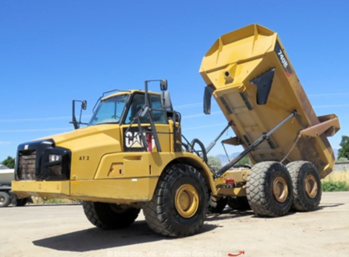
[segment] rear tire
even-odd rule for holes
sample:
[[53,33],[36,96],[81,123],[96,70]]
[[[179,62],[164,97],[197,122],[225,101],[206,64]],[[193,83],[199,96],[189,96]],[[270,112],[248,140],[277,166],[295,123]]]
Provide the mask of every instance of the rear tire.
[[322,192],[321,189],[321,182],[319,174],[315,166],[311,162],[303,161],[297,161],[290,163],[286,166],[290,173],[292,179],[293,187],[293,200],[292,209],[298,211],[311,211],[315,209],[319,206],[321,199]]
[[228,202],[228,198],[224,197],[221,198],[216,201],[211,200],[213,199],[210,200],[216,205],[215,207],[211,205],[209,205],[208,209],[208,213],[213,214],[217,214],[222,213],[224,209]]
[[138,216],[140,209],[135,208],[131,207],[122,208],[120,205],[108,203],[94,202],[90,202],[84,201],[82,203],[84,212],[88,220],[94,225],[99,228],[104,229],[119,229],[127,227],[131,225],[135,220]]
[[230,197],[228,201],[228,206],[233,209],[236,210],[250,210],[251,208],[248,202],[248,201],[247,197],[238,197],[234,198]]
[[201,174],[194,168],[188,165],[180,164],[171,164],[162,174],[160,178],[152,200],[145,206],[143,210],[147,223],[152,230],[160,235],[172,237],[183,237],[192,235],[198,232],[204,222],[207,213],[208,205],[208,189],[205,181]]
[[275,217],[286,215],[290,210],[292,203],[292,183],[290,175],[285,166],[278,162],[270,161],[265,162],[261,162],[253,166],[247,180],[246,188],[248,201],[251,208],[255,214],[260,216]]
[[11,199],[9,194],[5,192],[0,192],[0,207],[6,207],[11,203]]
[[17,198],[16,201],[16,206],[18,207],[22,207],[26,205],[29,199],[27,198],[23,198],[21,199]]

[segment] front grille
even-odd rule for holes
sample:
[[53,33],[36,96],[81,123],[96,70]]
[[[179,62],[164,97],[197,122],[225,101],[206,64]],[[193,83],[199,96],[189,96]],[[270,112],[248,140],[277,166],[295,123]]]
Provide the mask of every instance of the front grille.
[[35,180],[36,160],[36,151],[34,150],[27,150],[23,151],[20,151],[19,154],[18,171],[17,175],[19,180]]

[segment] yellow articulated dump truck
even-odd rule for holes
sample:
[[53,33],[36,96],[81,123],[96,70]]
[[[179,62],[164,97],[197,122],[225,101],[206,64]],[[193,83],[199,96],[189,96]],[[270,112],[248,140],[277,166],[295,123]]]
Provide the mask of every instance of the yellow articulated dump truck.
[[[72,132],[51,136],[19,145],[16,160],[15,179],[12,183],[12,190],[23,198],[32,195],[47,198],[64,198],[81,200],[87,219],[96,226],[103,229],[115,229],[127,227],[133,223],[142,208],[146,220],[152,230],[161,235],[173,237],[183,237],[197,233],[202,226],[208,211],[220,213],[227,204],[236,209],[252,209],[257,216],[275,217],[285,215],[292,209],[298,211],[311,211],[319,205],[321,197],[321,179],[332,171],[335,158],[327,137],[335,134],[339,129],[339,122],[336,115],[316,116],[285,51],[276,33],[259,25],[251,25],[219,37],[202,60],[200,72],[206,84],[204,92],[204,113],[210,114],[210,102],[213,95],[227,120],[227,125],[219,136],[206,148],[199,139],[188,140],[181,134],[181,115],[173,109],[166,80],[145,80],[145,90],[119,91],[102,96],[95,106],[91,120],[85,127],[81,127],[81,111],[87,107],[85,101],[73,101],[73,123],[75,128]],[[219,170],[209,167],[206,155],[229,127],[237,136],[222,140],[224,144],[243,145],[244,151]],[[253,167],[237,165],[238,161],[247,154]],[[155,83],[160,83],[161,93],[150,92],[147,88]],[[75,105],[81,102],[80,119],[75,117]]]

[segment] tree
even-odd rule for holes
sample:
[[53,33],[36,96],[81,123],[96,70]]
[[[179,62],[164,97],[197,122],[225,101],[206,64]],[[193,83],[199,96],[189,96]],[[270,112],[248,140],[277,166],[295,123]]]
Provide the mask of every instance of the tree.
[[9,156],[8,155],[7,159],[6,159],[1,163],[11,169],[13,169],[15,165],[15,159]]
[[337,156],[338,160],[340,158],[344,158],[349,159],[349,137],[347,136],[342,136],[342,139],[340,144],[341,148],[340,150],[339,148],[338,154],[338,158]]
[[348,162],[348,159],[344,157],[341,157],[336,160],[339,162]]
[[237,164],[242,165],[249,165],[250,162],[247,154],[246,156],[244,156],[240,161],[239,160]]
[[208,165],[213,167],[216,168],[220,168],[221,166],[221,162],[219,158],[217,157],[212,156],[208,156]]

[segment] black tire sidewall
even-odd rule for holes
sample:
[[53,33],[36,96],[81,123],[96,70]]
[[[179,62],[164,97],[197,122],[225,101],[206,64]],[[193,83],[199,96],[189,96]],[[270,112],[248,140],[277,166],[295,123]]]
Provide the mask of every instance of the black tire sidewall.
[[[293,182],[298,184],[294,187],[298,189],[297,196],[298,194],[298,201],[300,205],[305,209],[303,210],[311,210],[317,207],[319,204],[321,200],[322,191],[321,190],[321,183],[319,175],[317,172],[311,164],[306,162],[301,167],[298,172],[299,172],[297,181]],[[318,191],[316,196],[314,198],[310,198],[307,194],[305,190],[305,179],[308,175],[312,175],[315,179],[318,187]]]
[[235,198],[230,198],[227,203],[229,207],[235,210],[250,210],[251,208],[248,202],[248,201],[247,197],[239,197]]
[[[228,203],[228,199],[227,197],[223,197],[219,199],[216,202],[216,206],[214,207],[209,205],[208,208],[208,213],[215,214],[215,213],[217,214],[222,213]],[[211,200],[212,202],[212,199]]]
[[[286,215],[289,211],[293,202],[293,189],[292,180],[290,175],[288,171],[284,165],[278,162],[272,161],[267,161],[265,162],[261,162],[253,166],[249,175],[246,186],[246,190],[248,202],[255,215],[267,217],[277,217],[281,216]],[[282,203],[278,202],[274,196],[273,189],[273,184],[276,178],[283,178],[286,182],[288,189],[288,194],[286,199]]]
[[[153,231],[164,236],[173,237],[185,237],[197,233],[202,226],[206,217],[208,206],[208,199],[209,191],[204,176],[193,166],[181,163],[170,163],[162,173],[160,177],[152,199],[149,203],[144,206],[143,210],[146,221]],[[180,215],[175,206],[176,196],[177,191],[181,186],[186,184],[192,186],[197,191],[198,199],[198,204],[196,212],[191,217],[187,218]]]
[[[266,173],[266,177],[264,187],[264,191],[267,198],[268,199],[270,199],[269,203],[272,208],[276,210],[279,210],[283,212],[288,212],[292,203],[292,181],[290,176],[286,169],[277,163],[273,165],[272,165],[268,171]],[[279,177],[283,178],[286,182],[288,189],[288,195],[285,201],[281,203],[276,200],[273,194],[273,182]]]
[[[172,183],[169,188],[170,193],[164,197],[166,203],[167,202],[171,204],[165,204],[165,213],[167,213],[168,218],[170,222],[175,228],[176,231],[185,230],[189,227],[199,223],[204,219],[205,219],[206,211],[203,209],[207,207],[206,199],[205,195],[207,194],[204,188],[200,183],[200,179],[195,176],[193,176],[197,174],[190,174],[179,178]],[[189,184],[193,186],[196,190],[199,197],[199,204],[198,208],[196,212],[193,216],[189,218],[185,218],[180,215],[176,209],[175,205],[175,201],[176,193],[180,186],[185,184]]]
[[23,198],[21,199],[17,198],[16,202],[17,200],[16,206],[18,207],[22,207],[26,205],[28,201],[28,198]]
[[115,204],[108,203],[96,202],[83,202],[83,208],[86,216],[89,221],[96,226],[103,229],[118,229],[127,227],[133,223],[137,217],[140,210],[135,208],[131,207],[119,212],[115,212],[111,206]]

